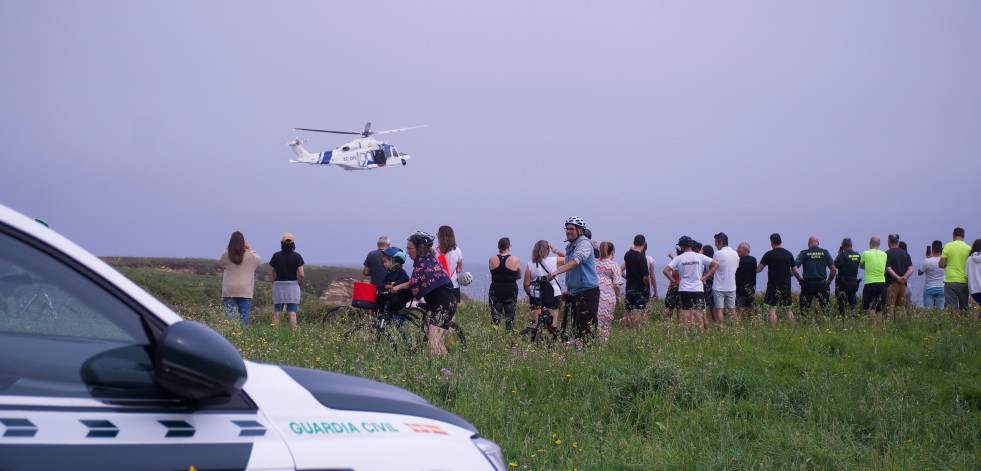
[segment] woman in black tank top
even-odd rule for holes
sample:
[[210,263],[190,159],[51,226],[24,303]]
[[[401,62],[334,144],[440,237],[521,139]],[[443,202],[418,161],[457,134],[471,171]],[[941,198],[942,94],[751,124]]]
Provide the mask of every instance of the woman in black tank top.
[[501,315],[503,311],[507,330],[511,330],[515,314],[518,292],[517,280],[521,279],[521,265],[518,257],[510,255],[510,239],[506,237],[500,239],[498,244],[499,254],[491,257],[488,262],[492,281],[489,292],[489,303],[491,308],[492,320],[495,326],[500,324]]

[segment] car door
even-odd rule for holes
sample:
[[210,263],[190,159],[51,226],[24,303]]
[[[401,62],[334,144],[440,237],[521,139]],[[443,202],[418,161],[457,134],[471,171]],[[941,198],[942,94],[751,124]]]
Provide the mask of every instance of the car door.
[[267,426],[268,422],[243,391],[220,403],[195,403],[165,390],[156,383],[153,358],[157,339],[167,326],[126,294],[69,255],[0,222],[0,470],[87,469],[110,470],[147,469],[295,469],[282,439]]

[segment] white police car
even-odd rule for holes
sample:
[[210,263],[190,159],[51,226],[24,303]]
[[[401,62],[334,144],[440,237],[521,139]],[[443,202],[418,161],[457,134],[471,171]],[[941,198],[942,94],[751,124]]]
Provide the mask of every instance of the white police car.
[[0,470],[92,469],[97,470],[234,470],[504,469],[502,452],[496,444],[478,436],[472,424],[395,386],[329,372],[244,361],[228,340],[202,324],[185,320],[102,261],[40,224],[0,204]]

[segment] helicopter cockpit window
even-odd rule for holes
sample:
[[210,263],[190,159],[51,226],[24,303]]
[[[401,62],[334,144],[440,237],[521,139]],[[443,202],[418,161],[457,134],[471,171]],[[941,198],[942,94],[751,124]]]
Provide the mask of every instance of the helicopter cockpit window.
[[400,155],[398,151],[395,147],[392,147],[391,149],[393,157],[399,157]]

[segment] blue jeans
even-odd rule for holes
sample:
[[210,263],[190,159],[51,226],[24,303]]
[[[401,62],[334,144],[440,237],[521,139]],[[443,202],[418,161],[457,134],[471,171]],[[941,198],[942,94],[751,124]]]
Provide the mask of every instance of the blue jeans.
[[249,317],[251,309],[252,298],[234,297],[222,297],[222,303],[226,318],[226,319],[230,321],[234,320],[234,315],[236,307],[241,318],[242,323],[247,326],[249,325]]
[[930,308],[934,306],[938,309],[942,310],[945,306],[944,291],[944,287],[938,287],[934,288],[931,288],[924,291],[923,298],[924,307]]

